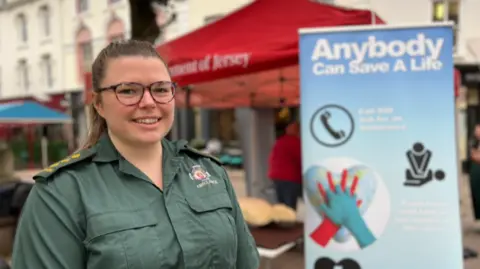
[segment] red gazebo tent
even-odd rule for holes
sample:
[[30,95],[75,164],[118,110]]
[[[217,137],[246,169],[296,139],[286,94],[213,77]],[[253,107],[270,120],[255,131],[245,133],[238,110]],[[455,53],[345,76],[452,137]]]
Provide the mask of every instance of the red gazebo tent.
[[[297,105],[299,101],[298,38],[298,29],[312,27],[328,27],[354,25],[383,24],[382,20],[371,11],[342,8],[309,0],[255,0],[254,2],[239,9],[225,17],[179,38],[159,46],[157,49],[169,64],[173,80],[183,86],[192,85],[191,90],[178,90],[175,103],[180,107],[187,105],[198,107],[225,108],[246,106],[259,107],[277,107],[281,105]],[[90,99],[91,74],[86,74],[87,103]],[[460,82],[458,72],[455,72],[455,94],[457,95]]]
[[380,24],[384,22],[370,11],[341,8],[308,0],[257,0],[252,3],[215,22],[170,42],[161,45],[157,49],[167,61],[174,80],[182,86],[194,85],[186,98],[187,91],[178,91],[177,96],[177,105],[185,105],[187,99],[190,106],[209,107],[219,108],[241,106],[252,106],[273,107],[282,104],[299,104],[298,55],[298,29],[308,27],[326,27],[369,24],[374,23]]

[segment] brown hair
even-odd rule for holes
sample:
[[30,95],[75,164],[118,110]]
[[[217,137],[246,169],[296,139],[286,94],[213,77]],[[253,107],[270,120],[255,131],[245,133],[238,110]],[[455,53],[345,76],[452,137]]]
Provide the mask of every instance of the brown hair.
[[[125,40],[111,43],[100,52],[92,64],[92,86],[94,94],[101,88],[101,82],[104,78],[106,72],[108,61],[111,59],[127,56],[133,56],[154,57],[159,59],[168,67],[162,58],[152,45],[151,43],[145,41],[131,40]],[[96,144],[101,136],[107,129],[107,124],[104,118],[100,116],[95,107],[95,104],[101,102],[101,98],[99,94],[95,94],[92,101],[88,108],[89,128],[88,136],[85,143],[81,148],[82,149],[90,148]]]

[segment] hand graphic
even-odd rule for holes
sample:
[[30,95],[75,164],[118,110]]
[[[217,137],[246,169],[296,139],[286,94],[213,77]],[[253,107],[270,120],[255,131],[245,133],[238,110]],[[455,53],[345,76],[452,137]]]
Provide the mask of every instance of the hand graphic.
[[[322,204],[321,206],[324,213],[324,220],[320,226],[311,234],[311,238],[318,244],[325,247],[328,243],[335,235],[340,229],[343,225],[342,220],[342,210],[341,205],[332,205],[336,202],[330,201],[330,199],[335,198],[332,192],[336,192],[336,188],[333,180],[331,172],[327,172],[328,185],[330,190],[328,195],[321,184],[317,184],[318,189],[323,199],[325,204]],[[342,192],[346,190],[346,186],[348,175],[347,170],[343,170],[340,185],[336,186],[342,188]],[[352,196],[356,189],[358,182],[358,177],[354,175],[354,177],[350,192]],[[336,210],[330,208],[326,204],[330,206],[335,206]],[[361,201],[358,201],[356,205],[361,206]],[[340,211],[340,213],[335,214],[336,211]]]
[[361,217],[358,208],[361,204],[361,200],[356,200],[355,192],[358,182],[358,176],[354,177],[351,190],[345,187],[348,175],[345,169],[342,174],[341,184],[335,186],[330,171],[327,175],[330,189],[325,191],[322,185],[318,184],[319,190],[326,203],[322,204],[321,207],[323,211],[329,219],[339,226],[347,226],[349,219],[359,216]]
[[352,234],[355,237],[361,248],[363,248],[369,245],[375,241],[375,238],[366,225],[362,218],[358,208],[361,205],[362,201],[356,199],[355,192],[358,182],[358,176],[354,177],[351,189],[346,187],[347,179],[348,175],[345,169],[342,174],[342,178],[340,184],[335,186],[331,173],[329,171],[327,175],[329,186],[329,190],[325,191],[322,185],[318,184],[319,191],[324,199],[325,203],[320,206],[325,214],[324,222],[310,235],[312,239],[322,246],[325,246],[338,231],[344,225]]

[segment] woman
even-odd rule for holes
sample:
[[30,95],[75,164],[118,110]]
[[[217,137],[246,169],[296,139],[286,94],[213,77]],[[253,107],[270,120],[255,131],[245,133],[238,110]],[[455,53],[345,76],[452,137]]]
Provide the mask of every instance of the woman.
[[185,142],[171,142],[163,139],[172,126],[174,118],[174,87],[166,66],[151,44],[134,40],[111,44],[100,53],[92,67],[94,94],[90,115],[92,127],[86,144],[83,149],[35,176],[36,183],[30,194],[22,213],[13,253],[13,269],[117,269],[132,268],[155,269],[179,268],[258,269],[259,259],[255,243],[245,223],[232,186],[226,172],[214,158],[198,152],[188,147]]

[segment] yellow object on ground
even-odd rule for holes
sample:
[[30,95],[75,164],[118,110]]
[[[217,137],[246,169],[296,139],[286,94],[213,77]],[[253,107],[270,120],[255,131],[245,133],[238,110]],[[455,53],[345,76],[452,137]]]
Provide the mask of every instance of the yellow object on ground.
[[270,224],[272,221],[272,206],[266,201],[262,199],[249,197],[242,197],[238,199],[241,210],[245,220],[249,225],[256,226],[264,226]]
[[272,220],[277,223],[282,222],[286,222],[290,223],[291,222],[295,222],[297,218],[296,213],[293,209],[283,204],[276,204],[272,206]]

